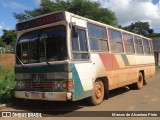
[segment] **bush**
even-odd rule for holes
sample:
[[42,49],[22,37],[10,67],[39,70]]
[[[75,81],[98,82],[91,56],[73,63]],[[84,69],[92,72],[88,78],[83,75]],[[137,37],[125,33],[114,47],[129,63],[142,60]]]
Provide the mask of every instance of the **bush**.
[[156,71],[160,71],[160,66],[156,66]]
[[0,72],[2,69],[2,65],[0,63]]
[[0,103],[6,103],[11,102],[11,101],[13,98],[14,90],[16,83],[14,80],[14,70],[10,69],[2,69],[4,68],[0,69]]

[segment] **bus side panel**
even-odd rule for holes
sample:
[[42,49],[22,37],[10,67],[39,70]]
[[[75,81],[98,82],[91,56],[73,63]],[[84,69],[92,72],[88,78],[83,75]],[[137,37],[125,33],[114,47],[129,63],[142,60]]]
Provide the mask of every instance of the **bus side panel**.
[[127,78],[128,80],[132,78],[133,82],[136,82],[138,78],[138,74],[140,71],[144,71],[145,78],[147,78],[154,75],[155,73],[155,67],[154,60],[154,56],[150,56],[134,55],[126,55],[129,62],[129,67],[128,65],[126,69],[128,70],[126,72],[128,76]]
[[[99,58],[100,59],[96,58],[97,62],[96,65],[99,62],[101,62],[101,66],[98,68],[101,69],[104,67],[104,69],[100,76],[96,76],[99,77],[106,77],[108,79],[109,85],[109,89],[112,89],[117,88],[120,81],[125,79],[124,72],[125,71],[119,70],[120,66],[123,66],[123,64],[119,64],[115,55],[114,54],[110,54],[100,53],[101,54],[97,54],[97,55]],[[100,70],[95,71],[97,72]],[[121,61],[120,61],[120,62],[124,63]]]
[[[119,82],[125,78],[123,77],[125,77],[123,72],[125,72],[120,70],[119,69],[119,65],[114,54],[109,54],[102,53],[98,54],[91,54],[92,61],[93,65],[92,69],[93,71],[93,79],[96,80],[98,78],[105,77],[108,81],[109,85],[109,89],[113,89],[118,87]],[[108,85],[107,86],[108,88]]]
[[131,83],[132,81],[133,78],[134,80],[134,70],[132,69],[130,70],[126,69],[129,65],[129,61],[126,55],[124,54],[118,54],[116,55],[115,56],[116,60],[119,65],[119,68],[118,69],[120,78],[121,78],[118,84],[118,87],[120,87]]
[[[142,56],[119,54],[112,54],[100,53],[98,58],[95,56],[99,54],[92,54],[92,61],[96,63],[94,64],[100,64],[95,67],[96,69],[93,75],[95,75],[95,78],[102,77],[107,77],[109,82],[109,88],[110,90],[115,88],[124,86],[130,84],[131,84],[137,81],[139,73],[139,71],[144,70],[145,79],[146,78],[153,75],[154,75],[155,71],[154,62],[154,57],[152,56]],[[104,67],[105,69],[102,68]]]
[[136,82],[138,78],[138,74],[140,70],[144,70],[146,79],[147,77],[155,74],[154,60],[153,56],[137,56],[133,55],[117,54],[108,54],[102,53],[98,54],[96,53],[92,53],[91,56],[91,63],[79,63],[71,64],[71,69],[73,74],[74,84],[74,100],[78,100],[91,96],[93,87],[93,84],[96,79],[101,77],[105,77],[108,79],[109,85],[109,90],[124,86],[132,83]]
[[129,81],[133,81],[130,83],[132,83],[136,82],[138,78],[138,75],[137,66],[138,68],[137,63],[137,58],[134,54],[132,55],[126,55],[127,59],[128,59],[129,65],[127,66],[126,67],[127,80]]
[[136,56],[137,60],[137,65],[140,65],[144,67],[139,67],[138,71],[144,69],[145,73],[145,77],[147,78],[154,75],[155,73],[155,62],[154,64],[155,60],[154,62],[154,56]]
[[92,92],[93,86],[91,75],[92,75],[91,72],[91,63],[74,63],[76,64],[72,63],[74,64],[70,64],[70,67],[73,75],[74,85],[73,92],[74,90],[73,95],[73,101],[79,100],[87,97],[91,96]]
[[137,78],[137,76],[136,69],[133,69],[127,68],[130,64],[128,59],[126,55],[124,54],[108,54],[102,53],[100,54],[99,55],[104,66],[106,71],[107,72],[102,75],[102,76],[106,76],[108,78],[109,84],[109,90],[119,87],[129,84],[130,84],[134,81],[132,80]]

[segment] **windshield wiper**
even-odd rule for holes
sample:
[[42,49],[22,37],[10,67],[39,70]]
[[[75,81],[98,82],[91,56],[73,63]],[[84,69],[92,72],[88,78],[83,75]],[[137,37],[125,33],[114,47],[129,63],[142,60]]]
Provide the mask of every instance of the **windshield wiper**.
[[49,61],[46,59],[46,64],[50,65]]
[[17,55],[16,53],[16,57],[20,63],[24,66],[23,62],[21,61]]

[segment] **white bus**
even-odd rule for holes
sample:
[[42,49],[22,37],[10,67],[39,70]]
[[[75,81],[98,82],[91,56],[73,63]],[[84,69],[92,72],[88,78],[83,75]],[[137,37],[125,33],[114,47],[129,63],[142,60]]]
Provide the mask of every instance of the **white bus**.
[[92,105],[96,105],[101,104],[105,96],[108,96],[108,91],[120,87],[132,84],[135,87],[139,89],[145,84],[147,78],[155,74],[155,67],[152,43],[151,39],[129,32],[98,22],[64,11],[66,12],[56,12],[47,14],[21,22],[16,25],[17,35],[16,50],[15,79],[17,83],[15,91],[15,97],[18,98],[39,100],[60,101],[75,101],[87,98]]

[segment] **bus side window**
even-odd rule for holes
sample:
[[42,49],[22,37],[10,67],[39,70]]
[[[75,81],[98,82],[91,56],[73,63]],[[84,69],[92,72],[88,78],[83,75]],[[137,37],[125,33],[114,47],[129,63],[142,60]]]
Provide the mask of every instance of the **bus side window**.
[[148,40],[143,38],[143,42],[144,52],[146,54],[151,54],[149,43],[149,41]]
[[144,54],[143,50],[142,41],[141,37],[139,37],[135,36],[135,40],[136,48],[136,53],[139,54]]
[[112,52],[121,53],[124,51],[123,46],[122,36],[120,31],[114,30],[112,29],[108,29],[109,35],[109,39],[110,43],[109,41],[111,48],[111,50]]
[[97,52],[101,51],[104,52],[108,51],[108,44],[107,35],[107,31],[105,27],[100,26],[89,23],[88,22],[87,26],[89,38],[90,47],[91,51],[97,51],[95,52],[99,51]]
[[72,33],[72,41],[71,39],[72,47],[72,52],[73,54],[72,53],[73,57],[72,57],[75,61],[76,59],[81,60],[85,60],[89,59],[89,55],[87,46],[86,31],[82,29],[78,29],[78,36],[77,37],[73,34],[73,30]]
[[126,53],[129,54],[134,54],[135,52],[134,46],[133,35],[127,33],[123,33],[123,39]]

